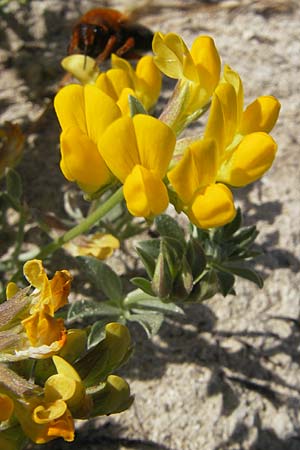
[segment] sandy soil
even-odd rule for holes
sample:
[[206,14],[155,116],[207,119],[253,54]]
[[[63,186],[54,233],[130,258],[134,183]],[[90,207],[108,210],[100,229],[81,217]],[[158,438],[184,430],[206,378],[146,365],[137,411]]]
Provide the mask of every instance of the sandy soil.
[[[299,226],[300,210],[299,193],[300,59],[300,10],[298,1],[283,0],[202,2],[198,1],[152,0],[144,9],[140,20],[154,30],[179,32],[189,45],[198,34],[208,34],[214,37],[224,63],[230,64],[242,76],[247,102],[262,94],[275,94],[283,104],[280,119],[273,134],[279,145],[278,157],[272,169],[262,181],[238,194],[248,223],[256,223],[260,231],[259,242],[264,252],[257,264],[265,276],[265,287],[261,291],[247,282],[237,282],[237,297],[216,297],[205,304],[188,307],[185,319],[166,321],[157,337],[150,341],[137,329],[133,330],[137,350],[130,362],[123,370],[136,396],[134,407],[122,414],[79,425],[77,441],[72,446],[58,441],[40,448],[56,450],[70,448],[81,449],[234,450],[300,450],[300,332],[299,259],[300,241]],[[28,131],[31,121],[38,117],[48,96],[52,93],[62,73],[58,63],[65,53],[71,26],[80,13],[99,5],[116,7],[123,10],[131,6],[125,1],[91,1],[29,0],[24,8],[12,0],[5,13],[0,12],[0,66],[1,70],[0,121],[9,120],[17,121]],[[35,132],[30,134],[23,161],[19,167],[24,179],[26,199],[38,215],[50,210],[61,211],[61,197],[57,194],[58,186],[65,190],[65,183],[58,167],[58,126],[51,111]]]

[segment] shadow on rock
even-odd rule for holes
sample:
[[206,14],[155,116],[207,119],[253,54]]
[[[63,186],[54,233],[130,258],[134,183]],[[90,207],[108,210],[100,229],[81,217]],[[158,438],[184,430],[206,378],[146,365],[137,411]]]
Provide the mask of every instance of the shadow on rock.
[[243,443],[247,440],[249,440],[250,430],[253,436],[253,430],[256,430],[256,437],[254,442],[248,446],[249,450],[299,450],[300,446],[300,436],[293,436],[286,439],[282,439],[271,429],[263,427],[258,415],[255,415],[254,424],[251,428],[242,423],[238,423],[235,428],[229,439],[217,446],[214,450],[226,450],[229,448],[238,448],[233,446],[238,443],[239,448],[244,448]]
[[[210,309],[205,305],[192,305],[186,311],[186,317],[172,320],[168,319],[159,332],[161,343],[141,337],[141,329],[133,329],[133,338],[136,343],[135,353],[123,371],[125,377],[147,380],[155,378],[162,378],[169,364],[175,364],[192,363],[210,369],[211,373],[207,388],[207,396],[221,394],[223,402],[222,415],[228,416],[239,406],[240,388],[254,391],[277,407],[288,402],[295,403],[300,407],[300,391],[276,373],[272,359],[276,355],[283,354],[288,355],[293,363],[300,365],[300,329],[296,319],[276,317],[271,320],[284,320],[289,323],[290,333],[286,338],[280,337],[277,333],[248,331],[231,332],[214,329],[216,318]],[[255,345],[255,339],[263,339],[269,343],[267,348],[261,348]],[[280,391],[283,387],[289,394],[282,395]]]
[[[161,444],[145,439],[126,438],[122,436],[124,429],[114,422],[113,419],[109,419],[101,426],[99,426],[99,421],[91,421],[83,423],[78,430],[76,440],[71,444],[72,450],[119,450],[123,449],[142,450],[176,450]],[[70,449],[70,443],[67,443],[60,440],[56,440],[44,445],[32,445],[26,450],[66,450]]]

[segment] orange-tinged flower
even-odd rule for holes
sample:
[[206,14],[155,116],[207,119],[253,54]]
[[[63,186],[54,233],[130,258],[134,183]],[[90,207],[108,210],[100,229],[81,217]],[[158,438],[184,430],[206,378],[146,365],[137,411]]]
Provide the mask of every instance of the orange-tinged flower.
[[31,312],[38,311],[42,305],[48,305],[50,314],[52,314],[62,307],[67,304],[67,299],[70,292],[70,288],[72,277],[69,272],[66,270],[57,271],[52,279],[49,280],[41,260],[31,260],[25,263],[23,269],[24,275],[28,281],[36,290],[32,295],[32,305]]
[[66,270],[57,271],[52,279],[49,279],[40,260],[32,260],[25,263],[23,268],[24,274],[34,290],[30,293],[28,289],[21,290],[15,283],[9,283],[7,290],[7,294],[8,302],[3,304],[2,311],[7,318],[8,322],[4,322],[1,330],[2,336],[2,344],[0,358],[3,361],[10,361],[28,358],[46,358],[58,352],[66,342],[66,331],[63,319],[54,317],[55,312],[66,304],[70,289],[71,277],[70,273]]
[[15,410],[16,416],[25,434],[36,444],[43,444],[60,437],[69,442],[74,441],[74,421],[71,413],[63,400],[58,400],[54,402],[46,402],[45,400],[38,397],[33,397],[30,402],[26,404],[16,401],[15,404]]
[[27,335],[30,342],[34,347],[47,346],[51,346],[52,343],[55,343],[55,351],[58,351],[63,345],[66,339],[66,332],[63,319],[56,319],[46,311],[48,310],[47,306],[43,306],[40,310],[34,313],[27,318],[22,321],[22,324],[25,329]]
[[57,371],[57,374],[51,376],[46,380],[44,388],[44,395],[32,395],[23,401],[15,400],[15,413],[17,418],[21,425],[23,430],[32,441],[38,444],[42,444],[56,438],[61,437],[66,441],[74,441],[74,422],[73,417],[82,417],[87,418],[92,407],[91,398],[86,394],[84,386],[79,376],[73,367],[62,358],[58,356],[54,356],[53,361]]

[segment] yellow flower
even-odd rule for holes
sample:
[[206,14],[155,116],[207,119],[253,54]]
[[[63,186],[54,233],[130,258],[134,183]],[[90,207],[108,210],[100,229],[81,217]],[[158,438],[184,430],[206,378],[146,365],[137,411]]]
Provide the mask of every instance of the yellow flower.
[[54,105],[62,129],[61,138],[61,169],[65,177],[70,181],[75,181],[80,187],[84,191],[90,195],[112,182],[112,176],[103,159],[100,153],[98,144],[101,136],[108,125],[121,116],[121,111],[114,101],[110,97],[95,86],[89,85],[82,86],[76,85],[70,85],[61,89],[55,97]]
[[[62,437],[66,441],[70,442],[74,440],[74,421],[72,415],[63,400],[58,400],[52,403],[47,403],[43,400],[36,397],[28,404],[15,401],[15,408],[16,416],[25,434],[36,444],[44,444],[56,438]],[[31,406],[32,404],[36,406]]]
[[168,196],[166,187],[162,180],[165,175],[174,150],[175,142],[175,136],[171,129],[159,120],[147,115],[139,114],[132,118],[124,117],[117,120],[107,128],[100,140],[100,151],[106,163],[112,172],[124,185],[124,195],[129,212],[135,216],[149,217],[160,213],[165,210],[168,204]]
[[110,234],[98,233],[94,233],[96,234],[85,236],[82,235],[66,244],[63,246],[74,256],[92,256],[96,258],[101,260],[106,259],[111,256],[114,250],[119,248],[119,240]]
[[73,417],[78,418],[86,418],[89,416],[92,406],[91,398],[86,394],[84,386],[78,374],[73,367],[62,358],[54,355],[53,360],[57,373],[49,377],[45,383],[43,396],[32,395],[23,401],[15,400],[15,413],[17,418],[21,425],[23,430],[32,441],[38,444],[42,444],[56,438],[61,437],[66,441],[74,441],[74,422]]
[[28,291],[21,291],[15,283],[9,283],[7,290],[7,294],[8,302],[3,304],[3,308],[7,310],[12,309],[9,313],[11,320],[3,325],[2,339],[7,341],[7,346],[1,348],[1,353],[0,358],[5,361],[22,359],[30,357],[35,358],[43,358],[48,357],[59,351],[63,346],[66,341],[66,331],[63,319],[56,319],[54,316],[55,312],[66,304],[70,290],[71,276],[67,270],[57,271],[50,281],[40,260],[32,260],[25,263],[23,268],[24,274],[29,283],[35,288],[33,292],[28,295]]
[[181,160],[172,170],[168,172],[168,178],[183,204],[183,208],[193,223],[201,228],[208,228],[221,226],[233,220],[236,213],[231,192],[225,185],[220,183],[215,184],[218,166],[218,156],[215,141],[206,139],[193,142],[186,150]]
[[68,294],[69,296],[72,277],[68,270],[57,271],[52,279],[49,280],[41,260],[36,260],[31,260],[25,263],[23,269],[24,275],[28,281],[36,290],[31,295],[31,312],[35,312],[40,310],[41,306],[47,305],[49,309],[49,313],[52,315],[60,308],[67,304]]
[[163,34],[158,32],[154,34],[153,45],[153,50],[155,54],[154,60],[159,69],[168,76],[179,80],[179,82],[165,112],[162,115],[163,120],[171,126],[178,133],[190,122],[202,113],[219,81],[221,64],[219,55],[212,38],[208,36],[199,36],[194,40],[190,52],[181,37],[173,33]]
[[[45,346],[46,355],[49,356],[49,353],[53,353],[59,351],[66,341],[66,332],[63,319],[56,319],[48,312],[49,308],[46,306],[42,306],[40,310],[34,313],[22,321],[22,324],[25,330],[30,343],[34,347],[38,347],[37,355],[40,354],[41,347]],[[33,357],[35,350],[29,347],[30,356]]]
[[91,407],[91,399],[86,393],[85,388],[78,374],[70,364],[62,358],[58,356],[53,356],[53,361],[58,373],[48,378],[45,384],[45,400],[48,402],[54,402],[58,400],[63,400],[69,409],[74,417],[82,417],[87,414],[88,411]]
[[226,66],[224,72],[224,79],[216,90],[212,102],[210,113],[204,137],[215,139],[218,149],[219,166],[217,180],[233,186],[244,186],[260,178],[271,166],[277,150],[277,144],[269,134],[277,120],[280,108],[280,104],[276,98],[271,96],[260,96],[243,111],[243,86],[238,74]]
[[131,94],[140,100],[146,110],[151,109],[156,103],[160,93],[161,87],[161,74],[153,61],[153,57],[149,55],[142,57],[137,64],[135,71],[128,61],[113,54],[111,58],[112,65],[112,69],[100,74],[96,82],[96,86],[113,98],[119,106],[123,114],[129,115],[128,95]]
[[225,67],[224,78],[215,91],[208,120],[203,139],[193,142],[185,151],[181,160],[168,172],[168,177],[181,202],[177,209],[183,209],[193,223],[202,228],[207,228],[220,226],[230,222],[236,216],[232,193],[226,185],[243,186],[256,180],[264,174],[270,167],[274,159],[277,147],[275,142],[268,133],[273,128],[278,116],[280,105],[276,98],[269,96],[261,96],[243,111],[243,85],[238,75],[228,67]]
[[212,93],[219,80],[220,74],[220,58],[212,38],[208,36],[198,36],[193,42],[190,52],[182,38],[174,33],[169,33],[165,35],[157,31],[154,36],[153,43],[153,50],[156,55],[154,61],[161,71],[171,78],[187,80],[202,86],[208,92]]

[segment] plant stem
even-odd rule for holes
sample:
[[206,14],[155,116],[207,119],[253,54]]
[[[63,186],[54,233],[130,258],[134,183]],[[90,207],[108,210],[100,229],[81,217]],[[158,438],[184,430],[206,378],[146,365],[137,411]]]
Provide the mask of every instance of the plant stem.
[[121,186],[115,193],[111,195],[104,204],[102,204],[89,215],[80,223],[71,229],[66,232],[61,236],[53,241],[49,244],[42,248],[34,258],[43,259],[54,252],[61,247],[66,243],[90,229],[90,228],[102,218],[115,206],[123,199],[123,190]]

